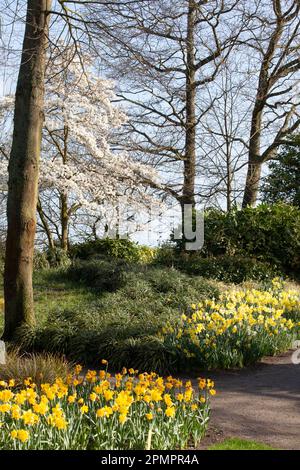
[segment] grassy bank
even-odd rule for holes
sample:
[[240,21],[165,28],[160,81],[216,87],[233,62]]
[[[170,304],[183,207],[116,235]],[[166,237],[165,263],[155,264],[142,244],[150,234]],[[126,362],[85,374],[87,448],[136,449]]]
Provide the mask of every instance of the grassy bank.
[[[86,261],[75,264],[69,268],[38,271],[34,273],[34,286],[37,324],[36,328],[26,328],[21,331],[19,337],[22,346],[26,351],[47,352],[58,354],[64,354],[73,361],[93,365],[102,357],[108,358],[112,368],[119,369],[125,366],[133,366],[141,370],[154,370],[161,373],[176,372],[181,369],[185,370],[192,365],[198,367],[218,367],[219,355],[214,354],[214,360],[206,360],[201,350],[194,350],[198,340],[189,334],[189,319],[184,327],[184,336],[185,344],[178,344],[179,338],[167,338],[161,334],[166,325],[175,325],[174,331],[181,327],[182,315],[193,311],[192,306],[209,301],[218,302],[227,291],[255,288],[263,291],[268,288],[267,284],[247,283],[241,286],[235,286],[184,273],[173,268],[137,264],[103,258],[99,260]],[[217,337],[218,343],[222,344],[222,334],[226,334],[226,345],[233,345],[233,355],[230,350],[221,366],[230,367],[255,362],[265,351],[275,353],[290,344],[291,338],[287,335],[276,338],[248,346],[248,326],[241,331],[243,338],[243,351],[237,355],[235,341],[236,333],[232,342],[231,328],[235,328],[236,316],[233,312],[230,325]],[[196,332],[198,321],[196,317],[192,324]],[[204,326],[209,329],[209,318],[207,317]],[[219,328],[215,328],[214,334],[219,335]],[[191,356],[198,357],[197,361],[191,360]],[[200,340],[205,332],[202,328]],[[295,311],[290,314],[295,318]],[[260,308],[258,303],[256,311]]]

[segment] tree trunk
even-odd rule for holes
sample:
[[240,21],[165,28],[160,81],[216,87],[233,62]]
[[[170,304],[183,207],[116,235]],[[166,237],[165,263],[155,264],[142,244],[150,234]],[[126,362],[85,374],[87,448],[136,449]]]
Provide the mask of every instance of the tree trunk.
[[263,100],[259,98],[259,94],[265,93],[264,87],[258,87],[258,94],[252,116],[249,144],[248,164],[246,181],[242,206],[244,208],[248,206],[255,206],[258,194],[262,166],[263,162],[261,154],[261,139],[262,117],[262,113],[264,104]]
[[4,281],[5,305],[5,321],[4,340],[12,339],[18,327],[24,324],[35,324],[32,281],[34,243],[36,228],[36,216],[38,187],[39,165],[43,119],[45,57],[49,20],[48,11],[52,2],[48,0],[28,0],[25,32],[22,53],[16,92],[13,138],[9,164],[9,178],[7,212],[8,221]]
[[48,240],[48,246],[50,250],[53,250],[55,248],[55,244],[53,238],[52,233],[47,220],[44,212],[41,205],[40,200],[38,200],[37,208],[40,219],[44,229],[46,235]]
[[[68,195],[63,193],[60,194],[61,214],[61,247],[67,254],[69,247],[69,218],[68,199]],[[66,165],[68,158],[68,140],[69,130],[67,125],[64,125],[64,143],[63,160],[63,164]]]
[[262,167],[262,163],[258,161],[249,161],[245,188],[243,202],[242,207],[244,208],[248,206],[255,206],[257,199],[261,174]]
[[255,206],[257,198],[261,174],[262,163],[263,163],[261,155],[261,138],[262,118],[262,114],[264,103],[259,97],[259,93],[263,94],[264,90],[261,86],[258,89],[258,94],[252,117],[250,135],[249,144],[248,167],[243,200],[242,207],[244,208],[248,206]]
[[68,200],[67,195],[63,194],[62,193],[60,197],[61,207],[61,231],[62,229],[61,236],[61,248],[66,252],[68,252],[69,246],[69,221],[68,204]]
[[187,59],[186,82],[186,129],[185,148],[184,171],[184,176],[182,196],[181,200],[182,222],[182,226],[184,231],[184,208],[186,204],[191,205],[194,209],[195,203],[195,181],[196,147],[196,77],[195,54],[195,30],[196,14],[197,8],[194,0],[189,0],[189,7],[187,21],[187,34],[186,47]]
[[229,153],[227,155],[227,160],[226,165],[227,163],[226,171],[227,169],[226,182],[226,200],[227,212],[230,212],[232,208],[232,194],[233,190],[232,186],[233,182],[233,174],[231,162],[231,157]]

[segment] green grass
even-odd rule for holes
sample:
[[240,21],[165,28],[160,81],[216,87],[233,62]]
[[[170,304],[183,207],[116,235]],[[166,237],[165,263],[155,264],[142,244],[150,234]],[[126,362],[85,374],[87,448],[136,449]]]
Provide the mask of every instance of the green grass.
[[51,270],[36,272],[34,276],[34,290],[37,325],[42,326],[57,319],[61,319],[63,312],[73,313],[74,319],[80,317],[88,328],[101,328],[118,325],[136,326],[142,323],[143,329],[150,325],[149,332],[159,329],[171,316],[176,316],[187,308],[193,302],[208,297],[217,297],[220,291],[219,287],[220,283],[206,280],[198,276],[189,276],[174,269],[150,267],[146,267],[102,260],[94,262],[84,262],[72,268],[65,270]]
[[265,444],[258,442],[250,440],[246,440],[237,438],[229,438],[218,444],[215,444],[208,448],[208,450],[276,450],[271,447]]
[[[85,309],[97,298],[94,292],[82,286],[79,286],[78,283],[69,281],[66,276],[62,276],[62,270],[56,269],[51,270],[35,271],[33,278],[34,289],[35,311],[37,325],[40,326],[44,325],[49,315],[59,309]],[[1,292],[0,299],[0,333],[3,327],[3,286],[0,285]]]
[[77,284],[76,282],[69,281],[65,275],[63,270],[58,269],[52,270],[38,271],[34,273],[33,281],[34,285],[35,312],[38,326],[45,324],[49,315],[50,314],[58,309],[86,309],[97,297],[93,291]]

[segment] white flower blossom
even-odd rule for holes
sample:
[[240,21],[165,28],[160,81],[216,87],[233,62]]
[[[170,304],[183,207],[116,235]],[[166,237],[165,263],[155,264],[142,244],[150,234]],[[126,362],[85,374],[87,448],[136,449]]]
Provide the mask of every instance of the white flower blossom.
[[[70,49],[49,64],[46,75],[46,89],[44,110],[45,118],[43,133],[39,183],[41,193],[54,189],[60,194],[65,194],[71,203],[91,214],[100,215],[103,204],[108,201],[112,204],[125,193],[133,209],[137,210],[153,203],[153,197],[145,189],[150,181],[158,183],[158,176],[152,167],[136,162],[125,153],[113,151],[112,145],[114,130],[126,123],[127,118],[123,111],[112,103],[115,99],[113,82],[95,77],[91,72],[89,57],[85,58],[85,71],[76,56],[66,69],[63,64],[69,63],[65,54],[73,54]],[[14,96],[5,96],[0,101],[0,123],[2,130],[0,145],[3,150],[0,156],[0,187],[3,191],[7,184],[7,158],[11,141]]]

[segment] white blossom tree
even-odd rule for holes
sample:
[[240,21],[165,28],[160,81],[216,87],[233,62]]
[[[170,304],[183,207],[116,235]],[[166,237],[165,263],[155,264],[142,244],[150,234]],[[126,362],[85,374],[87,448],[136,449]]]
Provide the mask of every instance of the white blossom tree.
[[[114,130],[126,123],[126,116],[119,107],[113,104],[115,98],[112,81],[97,78],[92,70],[90,57],[76,54],[71,46],[56,56],[53,52],[46,71],[45,118],[43,133],[38,206],[39,222],[47,236],[49,246],[54,247],[54,240],[58,239],[62,250],[68,251],[70,222],[74,216],[81,213],[96,217],[113,217],[112,213],[104,215],[104,206],[117,204],[119,198],[125,195],[129,205],[136,211],[150,204],[154,200],[146,189],[150,181],[158,183],[157,173],[151,167],[134,161],[124,153],[118,152],[117,146],[114,142]],[[13,110],[14,98],[7,96],[0,101],[0,115],[2,130],[2,136],[0,144],[2,158],[0,167],[2,190],[5,190],[7,175],[7,162],[5,156],[9,154],[11,136],[10,116]]]

